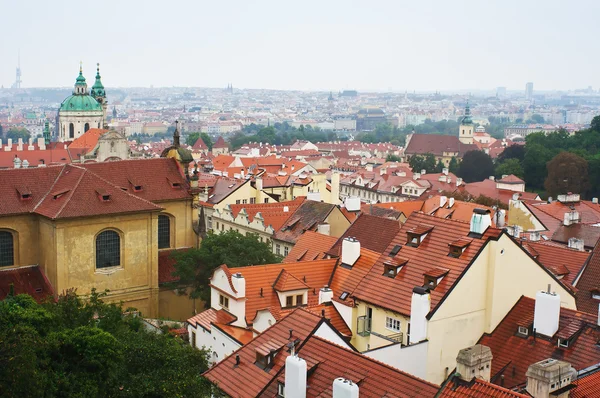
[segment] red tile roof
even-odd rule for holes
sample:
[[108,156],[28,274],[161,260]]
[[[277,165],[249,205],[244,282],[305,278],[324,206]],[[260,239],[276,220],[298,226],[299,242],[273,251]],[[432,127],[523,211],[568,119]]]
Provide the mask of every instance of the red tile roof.
[[476,198],[482,195],[492,199],[497,200],[504,204],[508,205],[514,194],[518,194],[521,200],[535,200],[539,197],[537,193],[525,192],[516,192],[504,189],[498,189],[496,186],[496,181],[488,179],[483,181],[470,183],[463,185],[459,190],[468,192],[472,197]]
[[[522,296],[492,333],[481,338],[479,343],[490,347],[493,356],[492,365],[492,382],[500,383],[500,375],[504,375],[504,387],[511,388],[526,383],[526,373],[529,366],[544,359],[553,358],[568,362],[578,371],[600,362],[600,348],[597,344],[600,339],[600,329],[597,325],[597,305],[594,314],[587,313],[561,308],[558,335],[569,330],[573,322],[581,322],[580,333],[570,344],[568,348],[558,347],[556,336],[549,340],[545,338],[532,336],[535,300]],[[530,331],[528,338],[520,337],[517,332],[519,326],[528,327]]]
[[[203,374],[207,379],[218,386],[223,392],[232,397],[256,397],[274,378],[285,364],[285,360],[289,354],[285,346],[289,343],[299,339],[297,346],[302,345],[305,341],[323,321],[321,317],[302,309],[297,309],[225,359]],[[256,359],[256,351],[268,343],[281,347],[275,356],[272,366],[267,372],[255,365]],[[240,365],[235,365],[235,359],[238,354],[240,358]]]
[[588,374],[582,377],[580,376],[577,380],[573,382],[577,387],[571,391],[569,397],[572,398],[592,398],[600,396],[600,392],[599,388],[600,384],[600,371],[593,372],[595,373]]
[[562,280],[572,285],[575,279],[583,267],[584,264],[590,256],[590,253],[546,243],[542,241],[521,241],[522,246],[526,250],[539,262],[556,276],[563,275]]
[[325,258],[325,255],[332,247],[336,243],[338,239],[334,237],[311,231],[307,231],[303,234],[302,234],[287,256],[283,260],[284,263],[313,260],[317,260]]
[[34,266],[30,266],[14,268],[8,268],[0,269],[0,300],[3,300],[10,292],[11,285],[13,285],[15,295],[22,294],[27,294],[33,297],[36,301],[41,302],[53,295],[53,289],[50,283],[38,265]]
[[216,322],[214,322],[213,326],[219,329],[233,339],[242,345],[248,344],[254,337],[254,333],[252,330],[240,327],[230,325]]
[[[458,221],[443,219],[414,212],[405,223],[379,259],[355,290],[353,295],[357,298],[406,315],[410,315],[410,306],[413,288],[424,285],[424,273],[442,264],[449,269],[448,273],[431,293],[431,307],[433,311],[462,273],[470,264],[484,244],[490,239],[496,239],[501,235],[501,230],[489,227],[481,239],[474,239],[459,258],[448,257],[450,243],[454,242],[458,237],[467,237],[470,230],[469,223]],[[402,246],[397,256],[409,261],[393,279],[384,275],[384,261],[390,259],[389,254],[396,245]],[[413,247],[406,245],[408,232],[416,230],[427,230],[432,228],[418,247]]]
[[219,136],[215,143],[213,144],[213,148],[228,148],[228,146],[222,136]]
[[594,248],[591,255],[578,280],[576,286],[578,290],[576,296],[576,303],[579,310],[591,313],[598,313],[598,308],[600,301],[591,297],[595,294],[600,295],[600,241]]
[[72,150],[66,148],[67,143],[50,143],[45,150],[40,150],[36,143],[33,150],[28,150],[28,145],[23,144],[23,151],[16,151],[16,145],[14,143],[11,151],[0,150],[0,168],[13,168],[15,156],[18,156],[21,161],[27,160],[30,167],[36,167],[41,164],[49,165],[66,164],[78,159],[80,154],[86,155],[87,150],[80,148],[75,148]]
[[93,149],[97,144],[100,137],[104,134],[110,130],[104,129],[92,128],[79,137],[74,140],[68,147],[70,149],[80,148],[85,149],[89,152],[89,150]]
[[207,146],[204,142],[200,136],[193,145],[192,148],[192,150],[205,150],[209,148]]
[[551,236],[552,241],[567,244],[570,238],[576,238],[584,240],[584,247],[588,248],[593,248],[600,239],[600,227],[578,223],[567,226],[559,225]]
[[440,394],[435,397],[438,398],[517,398],[527,398],[531,396],[529,395],[522,394],[485,381],[484,380],[475,378],[468,382],[462,380],[452,375],[450,379],[440,390]]
[[274,289],[279,292],[286,292],[296,290],[310,289],[308,285],[300,280],[284,269],[282,269],[274,283],[273,286]]
[[512,174],[498,180],[498,182],[508,184],[523,184],[526,182],[525,181]]
[[[364,248],[361,248],[360,256],[354,265],[350,268],[339,264],[335,267],[330,286],[334,293],[332,300],[348,304],[352,302],[352,296],[355,290],[363,280],[363,279],[370,271],[377,261],[381,254]],[[344,300],[340,296],[345,292],[349,294],[347,296]]]
[[235,321],[237,318],[226,311],[222,309],[221,310],[217,310],[210,308],[188,319],[187,322],[191,325],[195,327],[200,326],[209,331],[211,330],[211,324],[217,323],[220,325],[226,325]]
[[[311,336],[298,351],[298,356],[307,362],[307,368],[310,374],[307,379],[307,397],[331,397],[333,383],[336,378],[343,377],[359,385],[360,397],[369,398],[394,397],[433,397],[438,390],[438,386],[401,371],[353,351],[334,344],[317,336]],[[283,370],[269,385],[261,396],[270,397],[277,396],[278,382],[285,382],[285,374]]]
[[316,230],[319,224],[324,223],[327,218],[336,207],[335,205],[326,203],[309,200],[305,200],[296,210],[292,216],[288,218],[282,226],[274,235],[274,239],[292,243],[295,243],[302,234],[308,230]]
[[[0,170],[0,197],[0,216],[30,213],[48,192],[63,169],[63,166],[51,166],[50,167],[19,169],[12,169]],[[29,191],[32,199],[22,200],[18,190],[25,190]]]
[[410,155],[431,153],[437,156],[442,156],[444,152],[454,152],[459,153],[458,157],[462,157],[467,151],[478,150],[477,146],[473,144],[462,144],[457,135],[418,134],[413,134],[405,150],[405,154]]
[[362,248],[368,249],[381,254],[386,249],[397,234],[400,229],[400,222],[396,220],[369,215],[362,213],[338,240],[328,253],[337,256],[341,256],[342,241],[347,237],[355,237],[360,243]]
[[249,204],[235,204],[229,205],[232,212],[233,217],[236,218],[242,209],[247,213],[249,222],[252,222],[258,213],[260,213],[266,226],[270,225],[276,230],[280,229],[286,221],[301,205],[304,201],[306,197],[299,197],[291,201],[275,203]]

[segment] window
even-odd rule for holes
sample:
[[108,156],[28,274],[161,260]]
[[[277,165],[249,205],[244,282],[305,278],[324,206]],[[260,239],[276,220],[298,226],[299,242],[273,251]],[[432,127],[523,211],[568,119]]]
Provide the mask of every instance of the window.
[[280,244],[276,244],[275,247],[276,245],[276,254],[279,255],[281,254],[281,249]]
[[262,369],[268,371],[271,367],[273,361],[274,353],[266,355],[263,355],[257,352],[256,355],[256,365]]
[[90,127],[89,123],[85,123],[84,128],[84,132],[87,132],[90,128]]
[[242,204],[247,204],[248,200],[247,202],[247,199],[243,199],[242,202]]
[[96,238],[96,268],[102,268],[116,266],[120,265],[121,244],[119,234],[115,231],[107,230],[100,233]]
[[386,328],[393,331],[398,332],[400,332],[401,328],[401,321],[398,319],[390,317],[386,317]]
[[462,254],[463,252],[463,248],[451,245],[450,248],[448,256],[451,257],[455,258],[459,258]]
[[219,227],[219,223],[217,220],[216,224],[216,228],[218,231]]
[[525,336],[529,335],[528,334],[528,328],[523,326],[518,326],[518,334]]
[[191,343],[192,347],[196,348],[196,333],[194,332],[192,332],[191,339]]
[[265,198],[264,201],[264,203],[269,203],[269,198]]
[[250,204],[255,204],[256,202],[256,198],[252,197],[254,198],[250,198]]
[[74,138],[74,125],[75,124],[71,123],[69,125],[69,138]]
[[236,204],[241,204],[241,202],[238,198],[238,200],[236,200]]
[[277,396],[281,398],[285,397],[284,393],[285,389],[285,384],[279,381],[278,382],[278,391]]
[[289,247],[285,246],[284,247],[284,256],[287,256],[289,252]]
[[341,299],[339,300],[344,300],[348,297],[349,293],[345,291],[343,292],[342,293],[339,298]]
[[0,266],[5,266],[14,265],[14,244],[13,233],[6,231],[0,231]]
[[221,224],[221,231],[224,231],[224,226],[225,228],[224,224]]
[[294,296],[286,296],[286,307],[293,307],[294,305]]
[[158,215],[158,248],[160,249],[171,248],[171,236],[170,231],[171,233],[170,217],[166,215]]
[[399,245],[395,245],[391,251],[390,250],[389,256],[392,257],[396,256],[400,250],[401,248],[401,246]]
[[208,229],[211,229],[211,231],[213,227],[212,224],[212,217],[209,216],[207,220],[208,220],[207,224]]
[[221,307],[228,309],[229,307],[229,298],[223,295],[220,295],[219,298],[219,303]]
[[569,340],[567,339],[559,338],[558,341],[558,346],[561,347],[568,348],[569,346]]
[[296,296],[296,306],[299,306],[303,305],[303,295],[301,294]]

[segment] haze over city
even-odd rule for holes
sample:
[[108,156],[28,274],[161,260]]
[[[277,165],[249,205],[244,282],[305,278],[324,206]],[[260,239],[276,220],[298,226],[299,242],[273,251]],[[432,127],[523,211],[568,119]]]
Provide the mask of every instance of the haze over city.
[[64,87],[70,84],[82,60],[85,74],[91,75],[99,61],[109,87],[187,86],[192,87],[225,87],[229,82],[240,88],[323,90],[424,91],[481,90],[504,86],[509,90],[523,90],[527,81],[535,81],[536,90],[574,89],[600,86],[600,77],[597,72],[600,61],[595,42],[600,33],[596,19],[600,6],[597,1],[563,1],[527,2],[438,1],[430,2],[400,1],[304,1],[300,2],[262,1],[178,1],[167,3],[159,1],[105,1],[101,3],[70,1],[51,2],[41,1],[3,2],[3,10],[10,4],[10,18],[5,18],[0,28],[1,44],[0,85],[11,87],[20,52],[23,87]]

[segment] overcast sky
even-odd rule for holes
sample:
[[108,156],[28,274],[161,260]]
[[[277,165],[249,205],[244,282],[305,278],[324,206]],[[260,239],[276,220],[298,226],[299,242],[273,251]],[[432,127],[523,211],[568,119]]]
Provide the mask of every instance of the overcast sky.
[[599,15],[600,1],[560,0],[393,0],[389,1],[313,0],[232,1],[170,0],[109,0],[95,1],[0,0],[0,9],[3,16],[0,26],[0,84],[8,88],[14,81],[18,52],[20,48],[23,87],[64,87],[73,85],[81,59],[88,82],[93,79],[96,62],[100,62],[104,85],[108,87],[175,86],[225,87],[229,82],[240,88],[324,90],[356,89],[365,90],[418,90],[490,89],[504,85],[510,90],[524,90],[526,81],[533,81],[536,90],[600,87]]

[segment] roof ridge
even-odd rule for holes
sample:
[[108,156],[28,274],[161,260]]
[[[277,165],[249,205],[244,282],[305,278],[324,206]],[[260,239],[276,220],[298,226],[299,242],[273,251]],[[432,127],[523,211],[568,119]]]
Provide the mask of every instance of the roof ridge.
[[[71,198],[72,198],[75,191],[78,187],[85,174],[85,170],[83,170],[83,171],[79,177],[73,188],[69,191],[66,199],[62,205],[52,218],[57,218],[64,209],[69,202]],[[82,170],[82,168],[69,165],[66,165],[66,168],[70,166],[76,169]],[[60,177],[56,180],[60,179]]]
[[37,209],[50,193],[51,192],[52,192],[54,187],[58,181],[58,180],[63,173],[67,165],[66,164],[59,166],[55,166],[57,167],[61,167],[62,169],[55,179],[51,186],[49,188],[45,195],[42,196],[42,197],[30,212],[30,213],[34,213]]

